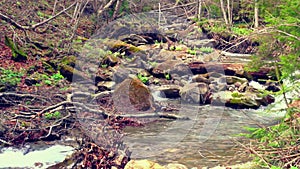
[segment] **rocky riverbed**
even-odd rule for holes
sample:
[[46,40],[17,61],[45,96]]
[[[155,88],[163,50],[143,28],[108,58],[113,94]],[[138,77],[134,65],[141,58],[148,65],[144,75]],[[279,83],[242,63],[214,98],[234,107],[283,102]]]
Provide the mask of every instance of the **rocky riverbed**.
[[[82,133],[75,136],[88,138],[81,145],[81,150],[55,166],[65,166],[65,165],[97,167],[112,166],[116,168],[122,168],[131,159],[149,159],[166,166],[178,163],[191,167],[215,166],[221,164],[225,165],[249,160],[246,155],[242,156],[244,149],[236,148],[232,136],[244,131],[243,126],[255,126],[258,122],[268,125],[277,121],[276,117],[260,115],[257,111],[276,101],[271,92],[281,90],[272,80],[271,68],[263,68],[255,72],[250,72],[245,69],[246,64],[250,56],[249,53],[232,53],[215,48],[219,45],[216,39],[211,39],[197,26],[179,18],[171,18],[173,22],[167,22],[156,27],[150,24],[155,16],[148,18],[135,20],[130,17],[123,20],[114,22],[102,29],[91,39],[85,43],[80,55],[65,56],[61,61],[50,60],[44,64],[51,67],[53,64],[67,80],[72,83],[71,90],[66,91],[64,96],[46,93],[48,97],[37,99],[36,104],[41,104],[38,110],[28,113],[26,108],[14,118],[24,120],[20,124],[18,120],[7,120],[0,124],[0,134],[10,139],[1,141],[5,145],[22,144],[27,140],[35,141],[36,139],[51,140],[60,139],[62,135],[68,135],[70,128],[80,128]],[[3,103],[11,96],[18,98],[25,103],[36,96],[6,93],[1,96]],[[32,86],[39,82],[34,72],[30,77],[23,79],[27,86]],[[61,117],[57,119],[53,117],[46,119],[45,114],[49,111],[54,112],[59,110]],[[10,130],[14,134],[7,134],[8,127],[18,126],[17,132]],[[36,128],[35,130],[23,130],[29,127]],[[230,160],[238,155],[239,159]],[[77,163],[78,158],[83,162]],[[9,112],[10,108],[3,111]]]

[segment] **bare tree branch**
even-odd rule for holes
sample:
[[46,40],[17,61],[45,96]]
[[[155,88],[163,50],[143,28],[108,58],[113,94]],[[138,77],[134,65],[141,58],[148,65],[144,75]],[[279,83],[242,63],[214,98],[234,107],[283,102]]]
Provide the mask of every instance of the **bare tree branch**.
[[70,9],[77,3],[75,1],[74,3],[65,9],[61,11],[55,15],[50,18],[43,21],[39,23],[33,25],[27,26],[23,26],[19,24],[15,21],[7,16],[1,13],[0,14],[0,18],[5,21],[11,24],[17,28],[23,30],[31,30],[36,28],[54,19],[66,11]]
[[98,9],[97,14],[100,15],[104,12],[102,11],[104,11],[112,5],[116,0],[111,0],[102,8]]

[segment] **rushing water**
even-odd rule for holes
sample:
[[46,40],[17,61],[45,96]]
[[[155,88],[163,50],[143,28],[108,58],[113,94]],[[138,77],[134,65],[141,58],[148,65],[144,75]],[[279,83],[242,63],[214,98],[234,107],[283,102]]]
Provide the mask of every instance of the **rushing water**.
[[[126,133],[125,142],[133,152],[132,156],[133,158],[148,159],[164,164],[169,163],[182,163],[189,167],[198,167],[222,165],[229,161],[235,156],[238,151],[246,151],[241,148],[237,148],[237,144],[233,139],[237,139],[235,136],[240,133],[245,131],[244,127],[250,126],[254,127],[258,124],[269,125],[277,121],[276,115],[262,115],[259,110],[237,110],[225,107],[207,106],[199,106],[185,105],[179,112],[180,115],[192,117],[192,120],[181,122],[183,121],[160,121],[149,124],[142,128],[135,128],[131,127],[126,129]],[[234,159],[231,163],[245,162],[248,158],[241,156],[237,159]]]

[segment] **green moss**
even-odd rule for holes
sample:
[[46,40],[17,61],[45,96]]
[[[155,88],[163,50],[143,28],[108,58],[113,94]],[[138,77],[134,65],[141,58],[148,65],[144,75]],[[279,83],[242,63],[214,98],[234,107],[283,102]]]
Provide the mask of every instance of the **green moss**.
[[70,56],[65,56],[61,61],[62,64],[74,67],[76,63],[76,57],[72,55]]
[[230,95],[234,98],[239,98],[244,96],[244,95],[238,92],[234,92]]

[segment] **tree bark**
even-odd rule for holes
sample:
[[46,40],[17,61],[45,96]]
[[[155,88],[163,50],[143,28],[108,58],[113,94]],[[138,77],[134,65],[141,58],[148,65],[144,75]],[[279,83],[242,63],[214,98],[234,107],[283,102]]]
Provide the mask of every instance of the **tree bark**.
[[228,22],[226,12],[224,7],[224,3],[223,0],[220,0],[220,4],[223,15],[224,21],[225,19],[225,24],[228,25]]
[[254,26],[256,29],[259,25],[259,20],[258,22],[259,18],[258,16],[259,16],[258,1],[258,0],[255,0],[254,16]]
[[202,2],[202,0],[198,0],[198,6],[197,17],[200,22],[201,16]]
[[231,9],[230,4],[230,0],[227,0],[227,12],[228,20],[228,24],[231,25],[232,23]]

